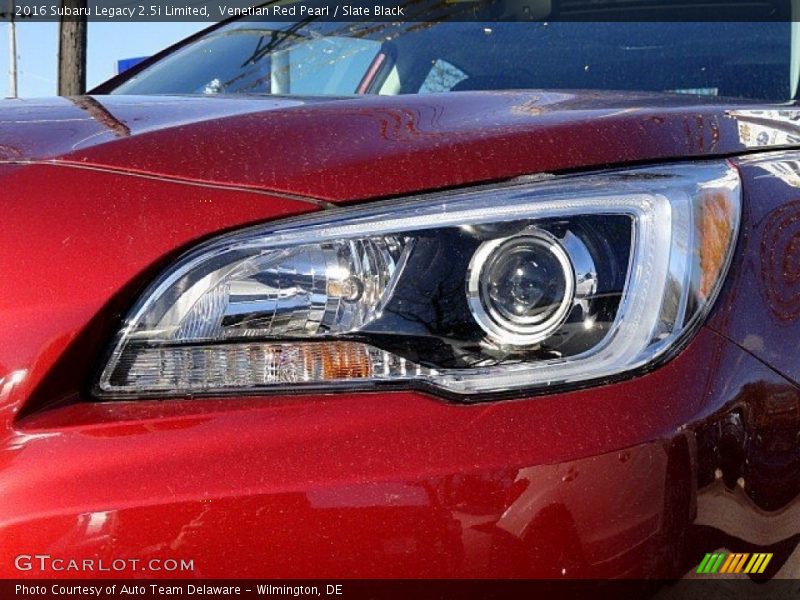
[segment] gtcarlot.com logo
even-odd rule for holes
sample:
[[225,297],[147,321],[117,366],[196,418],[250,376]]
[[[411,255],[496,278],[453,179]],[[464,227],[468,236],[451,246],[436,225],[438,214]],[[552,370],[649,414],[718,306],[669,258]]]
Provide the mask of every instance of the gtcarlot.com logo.
[[115,572],[138,571],[175,572],[194,570],[193,560],[169,558],[156,558],[145,560],[134,558],[116,558],[111,560],[97,559],[82,559],[55,557],[48,554],[40,554],[28,555],[24,554],[16,556],[14,563],[15,567],[18,571],[29,571],[33,570],[61,572]]
[[773,555],[772,553],[753,553],[755,554],[741,553],[728,554],[724,553],[707,553],[698,567],[696,572],[700,574],[734,574],[738,573],[751,574],[763,574]]

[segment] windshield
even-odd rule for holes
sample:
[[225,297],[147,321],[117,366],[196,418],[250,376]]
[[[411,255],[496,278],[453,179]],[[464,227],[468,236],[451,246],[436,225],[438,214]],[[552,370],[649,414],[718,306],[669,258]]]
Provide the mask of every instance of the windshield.
[[777,101],[794,99],[800,66],[791,22],[676,22],[589,22],[458,22],[352,23],[328,22],[274,23],[245,19],[225,25],[184,46],[139,73],[112,91],[117,94],[294,94],[302,95],[419,94],[469,90],[550,89],[652,91]]

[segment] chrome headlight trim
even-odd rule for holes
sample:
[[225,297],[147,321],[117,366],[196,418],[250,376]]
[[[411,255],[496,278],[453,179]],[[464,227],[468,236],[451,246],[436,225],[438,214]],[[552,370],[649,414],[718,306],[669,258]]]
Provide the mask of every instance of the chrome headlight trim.
[[[629,169],[558,177],[543,181],[454,191],[331,210],[243,229],[203,243],[176,261],[148,289],[125,320],[94,391],[100,399],[235,394],[276,394],[306,390],[365,389],[387,384],[423,388],[467,400],[494,394],[522,395],[605,380],[652,366],[694,333],[715,300],[731,259],[739,228],[741,193],[737,171],[724,160]],[[532,360],[525,358],[460,368],[418,362],[381,347],[368,327],[381,317],[398,286],[403,286],[408,262],[417,239],[431,230],[498,228],[521,222],[525,227],[586,217],[610,218],[617,215],[631,220],[629,260],[616,312],[601,340],[586,350],[566,356]],[[253,268],[263,275],[269,260],[298,248],[361,244],[351,255],[361,252],[366,240],[396,244],[366,268],[377,277],[366,316],[349,322],[358,324],[307,335],[302,327],[292,335],[242,338],[236,336],[182,340],[170,338],[187,312],[174,310],[179,300],[193,307],[209,291],[209,272],[222,282],[247,261],[262,261]],[[475,342],[502,352],[502,335],[487,335],[489,339]],[[252,376],[253,365],[272,370],[273,381]],[[490,240],[478,244],[478,253],[486,253],[500,245]],[[194,285],[193,296],[176,296],[187,281]],[[215,377],[192,380],[203,369],[219,372]],[[241,277],[233,282],[241,288],[261,289]],[[238,361],[240,372],[226,374],[218,371]],[[472,291],[475,269],[461,279]],[[120,377],[122,367],[137,376],[129,382]],[[169,371],[171,380],[158,381],[157,370]],[[534,345],[542,340],[531,337],[515,341]],[[570,284],[570,295],[581,285],[577,279]],[[325,295],[340,287],[325,284]],[[293,360],[304,368],[286,367]]]

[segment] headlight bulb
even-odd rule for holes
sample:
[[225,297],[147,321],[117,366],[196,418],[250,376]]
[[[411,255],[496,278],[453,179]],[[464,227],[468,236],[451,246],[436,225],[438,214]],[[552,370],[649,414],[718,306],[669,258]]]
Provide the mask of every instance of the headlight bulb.
[[568,254],[556,238],[544,230],[533,228],[514,236],[487,241],[478,247],[471,261],[467,277],[467,297],[473,316],[484,331],[496,342],[503,344],[526,346],[542,341],[558,329],[567,317],[574,302],[575,290],[575,272]]

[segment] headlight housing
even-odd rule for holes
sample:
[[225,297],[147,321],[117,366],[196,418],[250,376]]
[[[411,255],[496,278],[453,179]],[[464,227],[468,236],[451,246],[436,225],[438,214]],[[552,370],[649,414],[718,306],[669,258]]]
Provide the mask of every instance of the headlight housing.
[[715,299],[729,263],[739,225],[740,189],[737,171],[724,161],[606,172],[447,193],[334,210],[242,230],[204,243],[177,261],[150,287],[125,321],[95,389],[100,398],[270,393],[308,389],[370,388],[379,385],[421,386],[469,400],[496,393],[544,390],[626,374],[669,356],[699,325]]

